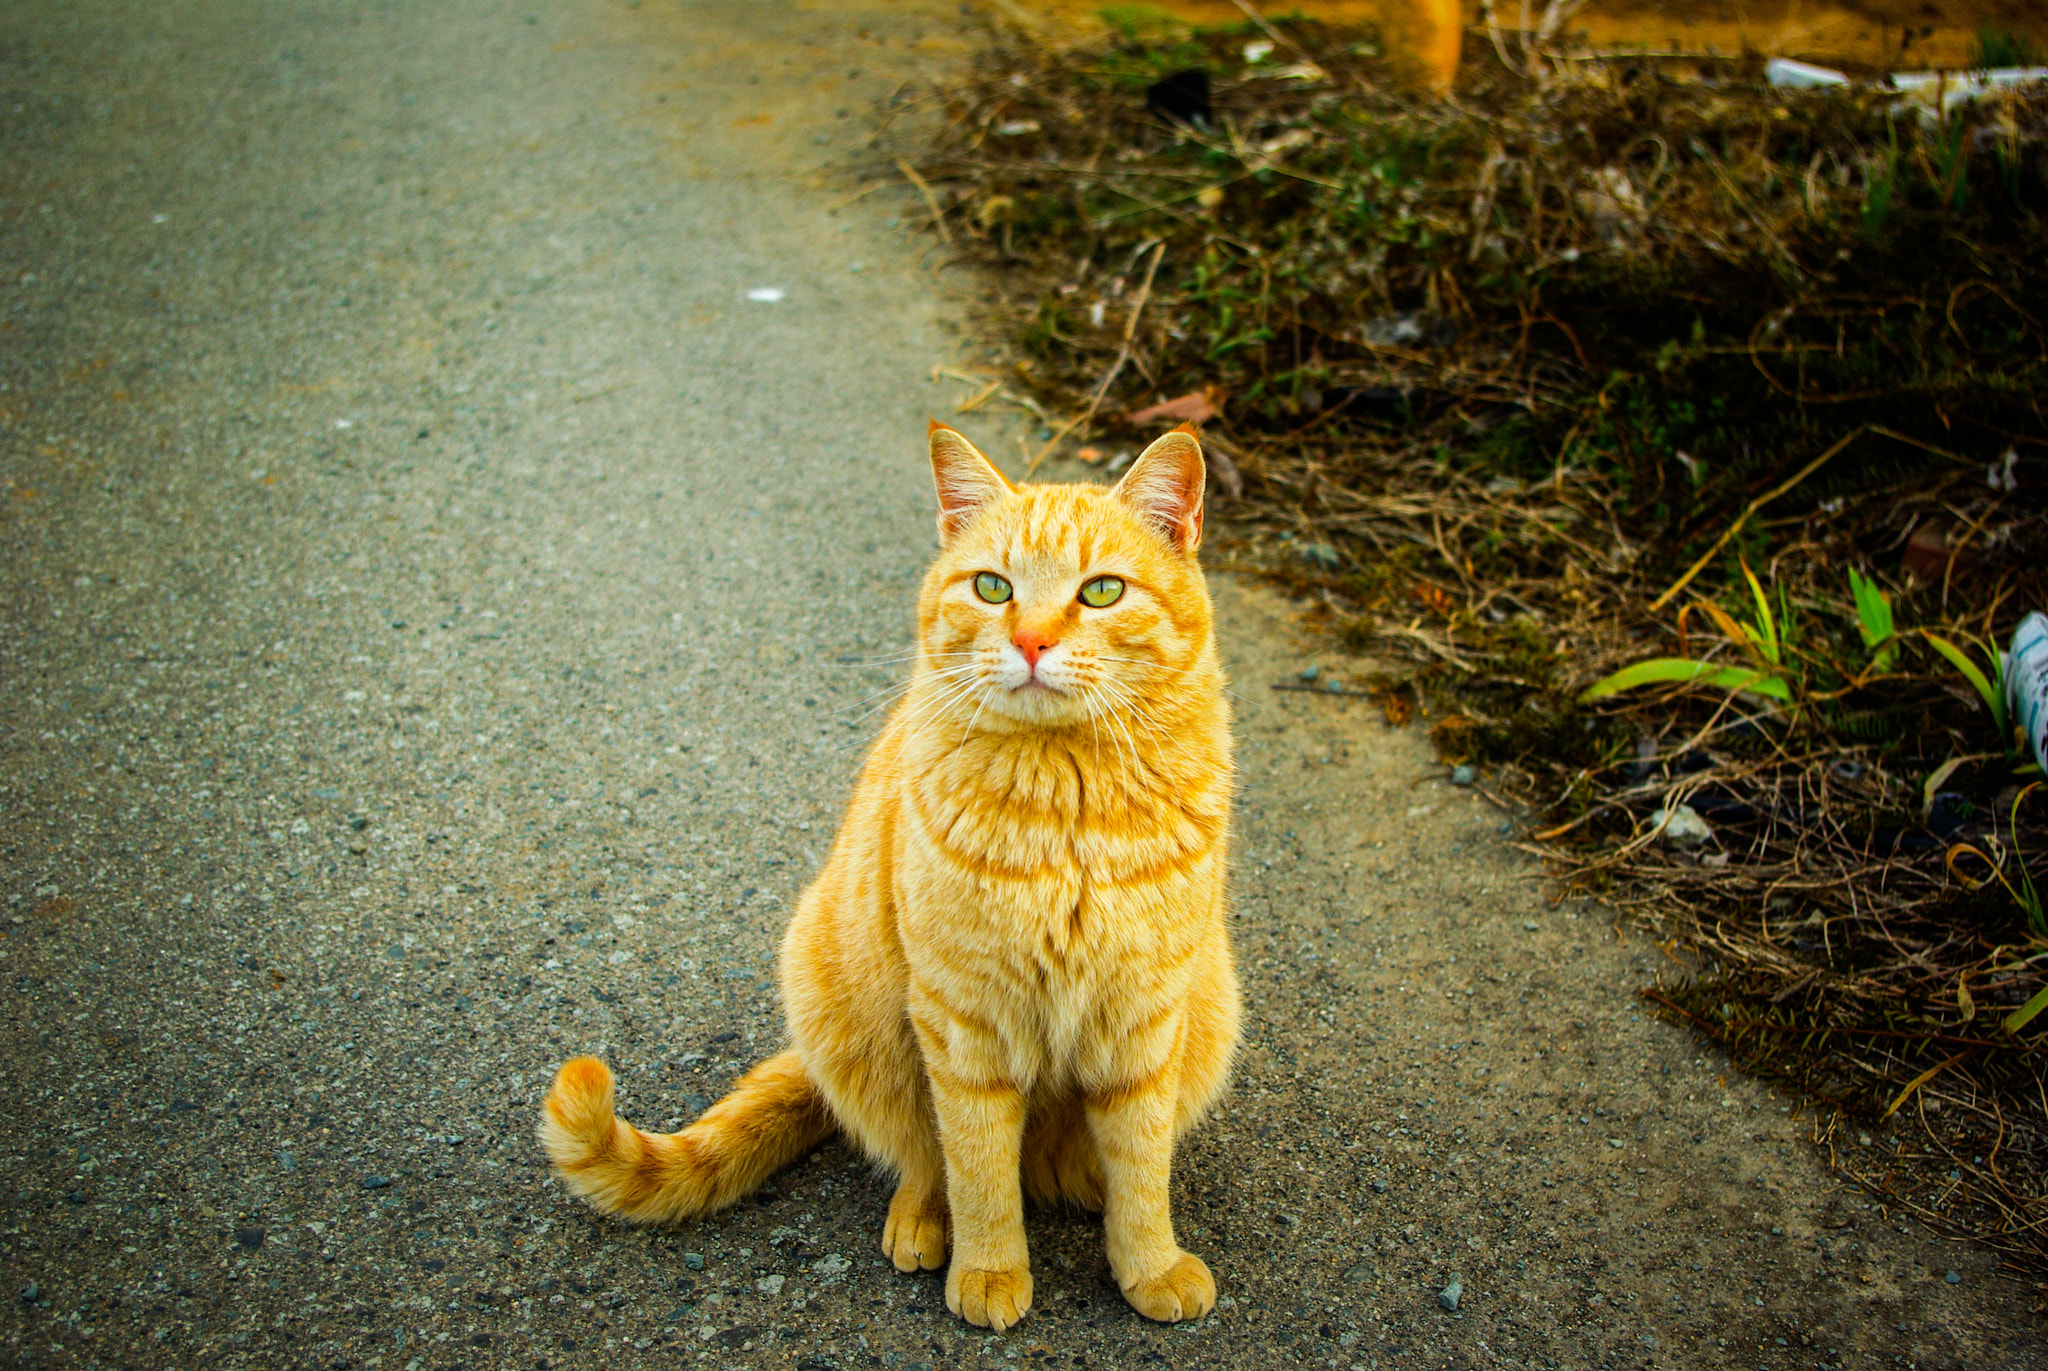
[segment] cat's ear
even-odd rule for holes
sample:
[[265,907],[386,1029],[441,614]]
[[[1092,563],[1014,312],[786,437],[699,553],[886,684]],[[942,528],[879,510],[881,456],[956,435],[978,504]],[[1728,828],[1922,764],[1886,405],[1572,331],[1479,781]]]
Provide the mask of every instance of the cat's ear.
[[1196,431],[1191,424],[1184,424],[1150,444],[1138,457],[1114,493],[1166,538],[1176,551],[1193,556],[1201,539],[1204,521],[1203,502],[1205,466]]
[[938,525],[942,543],[950,541],[971,522],[984,506],[1015,490],[1006,479],[962,434],[932,419],[928,431],[929,447],[939,506]]

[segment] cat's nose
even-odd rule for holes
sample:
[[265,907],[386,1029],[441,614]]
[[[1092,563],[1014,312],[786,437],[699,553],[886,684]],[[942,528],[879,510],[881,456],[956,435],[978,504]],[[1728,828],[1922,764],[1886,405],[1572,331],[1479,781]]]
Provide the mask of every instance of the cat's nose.
[[1057,644],[1057,639],[1050,631],[1040,628],[1021,628],[1013,635],[1013,643],[1019,650],[1030,667],[1035,670],[1038,659],[1046,651]]

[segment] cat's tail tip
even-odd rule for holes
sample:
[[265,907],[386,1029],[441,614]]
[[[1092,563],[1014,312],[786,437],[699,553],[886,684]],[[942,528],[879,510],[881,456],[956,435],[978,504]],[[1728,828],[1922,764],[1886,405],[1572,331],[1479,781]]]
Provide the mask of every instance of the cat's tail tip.
[[559,1068],[544,1103],[537,1137],[566,1188],[603,1212],[616,1213],[633,1208],[629,1192],[642,1188],[631,1183],[646,1168],[649,1139],[614,1116],[614,1076],[607,1066],[594,1056],[573,1057]]
[[600,1149],[610,1140],[614,1124],[614,1078],[608,1067],[598,1057],[580,1056],[563,1063],[546,1098],[540,1139],[557,1167],[576,1161],[592,1149]]
[[645,1133],[612,1114],[612,1070],[593,1057],[570,1057],[559,1069],[541,1112],[541,1146],[569,1194],[584,1198],[600,1213],[612,1213],[641,1224],[679,1216],[693,1209],[687,1196],[672,1192],[668,1162],[675,1139]]

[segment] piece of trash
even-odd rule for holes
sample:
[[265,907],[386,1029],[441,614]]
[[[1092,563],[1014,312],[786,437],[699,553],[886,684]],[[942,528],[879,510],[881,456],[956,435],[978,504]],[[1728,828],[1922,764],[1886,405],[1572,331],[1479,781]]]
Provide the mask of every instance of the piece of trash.
[[2048,615],[2033,611],[2023,618],[2014,633],[2004,675],[2008,699],[2008,716],[2030,745],[2037,765],[2048,772]]
[[1243,49],[1243,60],[1249,64],[1256,64],[1265,60],[1274,50],[1274,42],[1266,39],[1257,39],[1246,43]]
[[2013,67],[1962,71],[1931,71],[1890,74],[1884,82],[1904,97],[1893,110],[1913,107],[1924,121],[1939,118],[1970,102],[1998,92],[2048,82],[2048,67]]
[[1990,489],[2007,493],[2017,492],[2016,470],[2017,456],[2015,448],[2008,446],[2000,458],[1987,468],[1987,485]]
[[1104,454],[1100,449],[1090,446],[1084,446],[1076,451],[1075,455],[1077,459],[1092,464],[1098,464],[1102,462]]
[[1447,1311],[1455,1312],[1459,1307],[1463,1291],[1462,1282],[1454,1279],[1442,1288],[1437,1297],[1439,1305]]
[[751,301],[768,303],[779,302],[785,298],[785,293],[782,289],[774,287],[754,288],[746,292],[746,298]]
[[1682,804],[1673,808],[1657,810],[1651,817],[1652,829],[1658,831],[1666,842],[1680,848],[1698,847],[1713,838],[1713,831],[1690,806]]
[[1188,69],[1170,75],[1148,87],[1146,93],[1146,109],[1172,122],[1206,130],[1211,124],[1210,78],[1206,70]]
[[1103,468],[1107,474],[1114,474],[1122,470],[1133,462],[1137,454],[1132,450],[1124,450],[1109,459]]
[[1214,389],[1205,388],[1125,415],[1126,422],[1139,426],[1167,421],[1201,424],[1214,417],[1220,411]]
[[1402,315],[1378,317],[1367,322],[1362,331],[1363,341],[1374,346],[1403,346],[1444,347],[1456,341],[1458,334],[1457,326],[1449,319],[1420,312]]
[[999,136],[1014,137],[1039,131],[1043,125],[1038,121],[1031,118],[1007,122],[994,127],[993,132]]
[[1774,87],[1800,89],[1847,85],[1850,79],[1844,72],[1829,68],[1785,58],[1772,58],[1766,63],[1765,74],[1767,82]]

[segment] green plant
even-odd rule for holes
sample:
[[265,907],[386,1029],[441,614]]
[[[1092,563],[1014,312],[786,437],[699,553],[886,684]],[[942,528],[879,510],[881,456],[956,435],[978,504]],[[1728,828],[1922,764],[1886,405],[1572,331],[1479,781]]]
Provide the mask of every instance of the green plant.
[[1865,169],[1864,200],[1861,210],[1862,225],[1867,238],[1876,239],[1882,235],[1891,215],[1893,199],[1898,187],[1901,156],[1895,124],[1887,117],[1887,143],[1885,148]]
[[2042,53],[2039,44],[2029,36],[2008,28],[1998,28],[1987,26],[1976,31],[1972,38],[1970,64],[1974,68],[2029,67],[2041,63]]
[[1894,640],[1896,632],[1890,598],[1870,579],[1865,577],[1852,567],[1848,573],[1852,595],[1856,607],[1859,633],[1865,647],[1871,653],[1870,666],[1879,673],[1887,672],[1896,659],[1897,649]]
[[[2030,926],[2037,936],[2048,936],[2048,915],[2044,915],[2042,895],[2017,848],[2018,818],[2020,803],[2033,791],[2040,788],[2041,782],[2035,782],[2022,789],[2014,799],[2010,823],[2015,837],[2015,863],[2018,873],[2018,886],[2005,878],[2003,870],[1998,877],[2027,915]],[[2005,1019],[2004,1026],[2007,1032],[2015,1033],[2048,1008],[2048,985],[2044,987]]]
[[1720,665],[1709,661],[1678,658],[1655,659],[1634,664],[1599,680],[1580,695],[1584,703],[1647,685],[1664,683],[1693,684],[1732,691],[1745,690],[1790,704],[1794,695],[1786,669],[1786,643],[1781,621],[1789,629],[1791,620],[1781,593],[1779,613],[1775,613],[1762,585],[1744,561],[1742,569],[1756,608],[1755,622],[1740,621],[1712,600],[1698,600],[1695,605],[1712,619],[1728,639],[1750,656],[1755,665],[1747,668]]
[[1975,644],[1984,654],[1990,665],[1989,676],[1974,663],[1966,652],[1947,639],[1922,629],[1919,635],[1958,670],[1978,694],[1991,714],[2001,745],[2009,755],[2016,751],[2013,733],[2007,716],[2003,657],[1994,647],[1980,642]]

